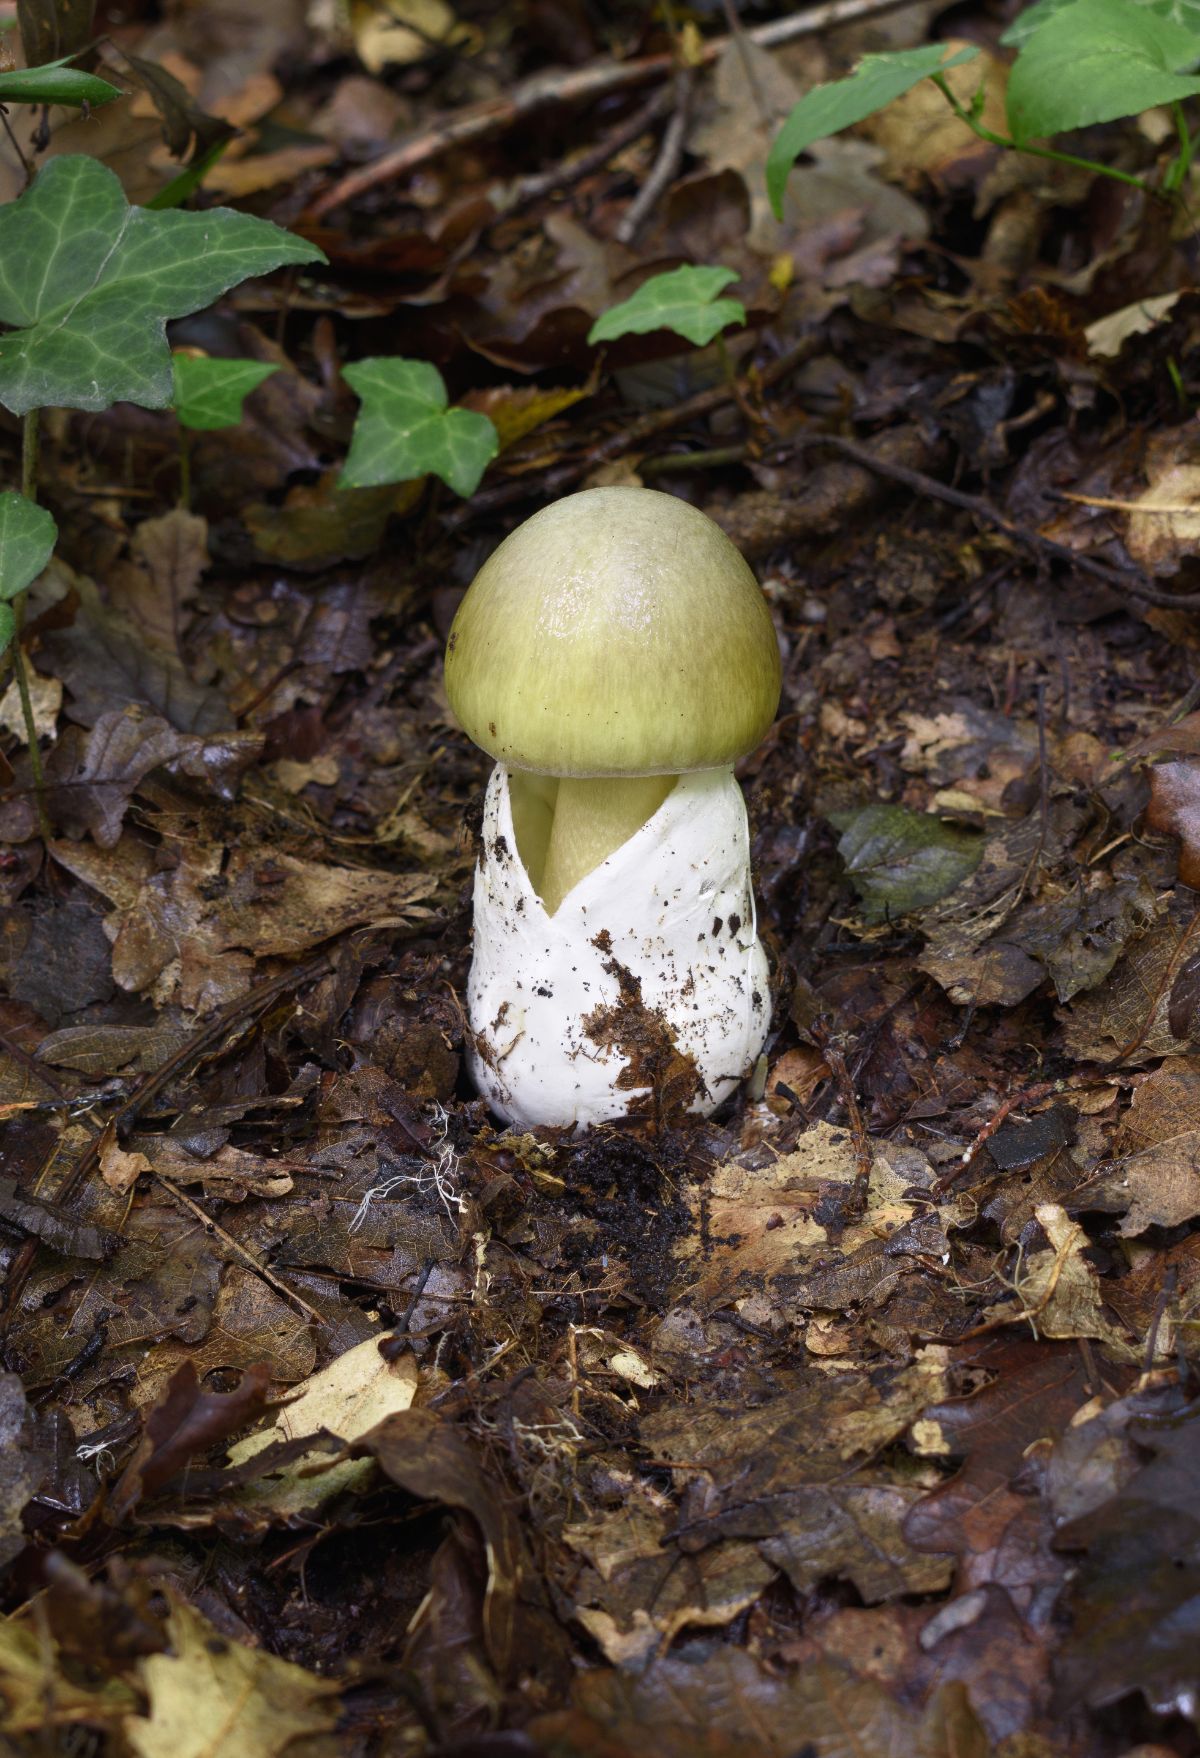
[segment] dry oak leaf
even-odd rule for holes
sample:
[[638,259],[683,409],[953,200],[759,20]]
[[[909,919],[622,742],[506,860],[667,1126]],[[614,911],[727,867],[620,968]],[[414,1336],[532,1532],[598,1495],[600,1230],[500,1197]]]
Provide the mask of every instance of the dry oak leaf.
[[[328,1433],[345,1442],[354,1442],[385,1418],[411,1407],[419,1382],[419,1370],[410,1353],[391,1363],[381,1352],[379,1337],[370,1337],[341,1354],[332,1363],[296,1387],[293,1395],[276,1416],[273,1425],[235,1443],[228,1455],[234,1467],[245,1464],[273,1443]],[[376,1475],[371,1459],[345,1460],[329,1465],[325,1456],[316,1449],[291,1461],[277,1476],[260,1480],[243,1491],[240,1500],[285,1515],[296,1515],[318,1506],[343,1490],[360,1488]],[[326,1465],[318,1474],[306,1476],[311,1467]]]
[[776,1572],[751,1542],[717,1542],[696,1551],[679,1550],[668,1537],[678,1518],[675,1506],[636,1480],[628,1485],[622,1502],[563,1529],[563,1542],[588,1564],[570,1585],[573,1614],[599,1645],[608,1661],[620,1666],[644,1665],[682,1630],[690,1626],[723,1627],[757,1600]]
[[1172,1017],[1172,1000],[1177,983],[1200,948],[1200,913],[1178,896],[1147,930],[1134,938],[1102,987],[1076,998],[1062,1014],[1064,1046],[1073,1059],[1138,1065],[1186,1050],[1193,1030],[1190,1018]]
[[1035,1253],[1022,1264],[1013,1284],[1020,1304],[1016,1309],[1007,1303],[987,1309],[980,1315],[980,1322],[1029,1323],[1035,1336],[1063,1339],[1086,1337],[1100,1340],[1117,1360],[1135,1361],[1138,1353],[1102,1308],[1099,1278],[1081,1254],[1090,1242],[1082,1226],[1070,1219],[1059,1203],[1045,1202],[1037,1206],[1034,1216],[1050,1241],[1048,1249]]
[[1200,1215],[1200,1067],[1193,1058],[1170,1057],[1135,1089],[1130,1107],[1123,1118],[1115,1146],[1118,1158],[1072,1197],[1074,1206],[1111,1212],[1127,1210],[1119,1232],[1126,1237],[1139,1235],[1152,1225],[1175,1227]]
[[113,603],[138,626],[147,643],[180,658],[189,610],[209,561],[207,520],[177,506],[165,514],[143,521],[130,542],[130,561],[113,569],[108,582]]
[[[0,1733],[8,1736],[37,1735],[61,1751],[69,1749],[55,1738],[55,1731],[76,1727],[94,1729],[116,1726],[137,1705],[133,1688],[111,1677],[89,1685],[70,1678],[63,1672],[55,1643],[31,1622],[11,1618],[0,1621]],[[4,1751],[30,1750],[4,1742]]]
[[341,1688],[295,1664],[227,1639],[185,1602],[168,1588],[171,1610],[168,1624],[171,1652],[145,1658],[137,1670],[150,1705],[146,1716],[130,1716],[124,1723],[124,1737],[137,1758],[276,1758],[293,1740],[331,1733],[337,1716],[333,1700]]

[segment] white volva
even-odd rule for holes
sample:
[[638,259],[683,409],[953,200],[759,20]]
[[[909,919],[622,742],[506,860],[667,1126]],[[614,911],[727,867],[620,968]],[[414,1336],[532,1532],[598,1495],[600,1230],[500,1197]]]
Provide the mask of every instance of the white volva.
[[629,1115],[655,1116],[657,1099],[646,1078],[647,1061],[665,1071],[673,1093],[693,1111],[707,1113],[731,1093],[763,1047],[770,1013],[767,964],[756,934],[745,804],[730,767],[681,775],[663,803],[631,838],[571,888],[553,915],[548,916],[517,851],[507,767],[497,764],[488,787],[474,897],[474,959],[468,987],[468,1056],[474,1080],[494,1111],[517,1126],[591,1124]]

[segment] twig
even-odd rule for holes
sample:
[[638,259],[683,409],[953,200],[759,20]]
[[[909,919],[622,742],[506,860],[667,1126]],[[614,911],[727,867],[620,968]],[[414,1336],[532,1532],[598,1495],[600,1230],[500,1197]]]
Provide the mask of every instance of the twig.
[[[540,474],[524,476],[479,493],[446,514],[442,527],[451,533],[479,517],[525,500],[550,498],[594,469],[678,427],[736,400],[735,388],[725,381],[673,407],[652,411],[620,428],[578,457],[553,466]],[[759,372],[759,388],[768,389],[810,358],[821,344],[817,335],[809,335]]]
[[617,243],[630,245],[678,172],[682,160],[686,133],[690,116],[695,73],[694,67],[684,66],[676,73],[673,88],[673,113],[664,134],[654,166],[639,192],[630,203],[615,232]]
[[[511,93],[441,116],[376,160],[347,174],[313,204],[303,217],[302,224],[319,221],[332,210],[402,176],[454,147],[488,138],[553,105],[587,102],[611,93],[667,78],[676,68],[673,54],[665,53],[625,62],[600,62],[576,70],[549,69],[521,81]],[[911,0],[824,0],[823,4],[745,33],[749,41],[763,47],[771,47],[905,7]],[[723,36],[706,41],[701,50],[702,64],[712,64],[724,51],[732,38]]]
[[638,467],[638,474],[645,479],[660,475],[720,468],[744,462],[749,454],[745,442],[733,445],[688,452],[665,453],[642,460]]
[[723,8],[729,29],[730,38],[736,45],[746,79],[747,87],[758,111],[763,126],[768,129],[774,126],[776,117],[764,94],[751,54],[745,26],[739,14],[734,0],[723,0]]
[[[118,1130],[133,1121],[180,1072],[196,1063],[233,1028],[261,1014],[281,995],[321,976],[328,967],[328,956],[322,953],[318,958],[263,983],[219,1013],[210,1023],[196,1032],[117,1109],[111,1120]],[[4,1325],[8,1325],[17,1311],[19,1300],[35,1260],[38,1242],[34,1239],[26,1242],[10,1270],[5,1290]],[[99,1152],[103,1134],[99,1132],[64,1179],[55,1196],[56,1203],[64,1206],[99,1167]]]
[[26,188],[32,180],[33,169],[17,140],[9,121],[9,114],[8,107],[0,104],[0,123],[20,163],[24,177]]
[[200,1222],[206,1232],[220,1239],[225,1246],[243,1261],[284,1299],[311,1320],[322,1326],[327,1326],[329,1321],[278,1277],[272,1270],[225,1230],[165,1174],[154,1171],[153,1176],[178,1202]]
[[1152,605],[1179,609],[1200,608],[1200,594],[1171,595],[1151,587],[1139,572],[1114,568],[1011,521],[982,497],[954,489],[925,474],[875,454],[868,447],[836,435],[812,434],[793,436],[787,443],[795,447],[814,447],[826,445],[868,469],[888,477],[920,493],[971,512],[1022,545],[1066,563],[1101,580],[1117,592],[1128,593]]
[[[209,1023],[192,1034],[183,1046],[142,1083],[116,1111],[110,1120],[118,1134],[136,1119],[176,1076],[195,1064],[231,1030],[258,1017],[289,989],[301,987],[323,975],[328,966],[328,956],[324,953],[314,960],[267,980],[220,1012]],[[67,1203],[99,1166],[100,1136],[89,1146],[65,1178],[54,1199],[60,1205]]]
[[595,145],[561,166],[520,179],[513,188],[504,209],[505,216],[550,194],[564,189],[602,167],[644,133],[669,110],[672,100],[672,90],[665,88],[658,91],[632,115]]

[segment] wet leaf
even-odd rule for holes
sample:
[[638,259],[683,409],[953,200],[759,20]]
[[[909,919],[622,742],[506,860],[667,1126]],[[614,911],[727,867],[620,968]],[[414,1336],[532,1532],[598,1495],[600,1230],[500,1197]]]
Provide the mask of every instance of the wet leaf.
[[1180,842],[1179,861],[1179,876],[1182,883],[1194,889],[1200,889],[1200,763],[1193,760],[1156,763],[1149,771],[1151,795],[1146,814],[1147,826],[1178,838]]
[[912,1431],[922,1453],[944,1460],[966,1459],[958,1474],[911,1509],[905,1524],[905,1536],[917,1549],[956,1553],[960,1560],[957,1586],[962,1593],[989,1582],[1019,1594],[1024,1604],[1036,1592],[1054,1598],[1062,1571],[1044,1554],[1044,1512],[1037,1499],[1021,1494],[1016,1483],[1032,1445],[1059,1436],[1086,1400],[1085,1369],[1075,1346],[1006,1341],[981,1350],[977,1358],[996,1378],[973,1396],[929,1408]]
[[1188,1058],[1170,1057],[1136,1087],[1114,1144],[1114,1158],[1079,1193],[1080,1205],[1124,1213],[1120,1234],[1135,1237],[1151,1226],[1175,1227],[1200,1215],[1200,1074]]
[[209,565],[208,522],[179,506],[139,524],[130,546],[130,567],[109,580],[109,589],[122,611],[134,622],[148,643],[182,661],[183,640],[200,582]]
[[740,278],[735,270],[717,266],[686,266],[648,278],[630,298],[606,310],[593,324],[587,337],[590,344],[614,340],[628,334],[643,334],[666,329],[674,332],[701,348],[730,326],[745,323],[745,309],[741,301],[719,297],[725,287]]
[[132,54],[123,48],[124,59],[148,93],[162,121],[164,137],[170,152],[177,159],[188,158],[192,166],[202,161],[236,135],[237,129],[229,122],[208,113],[197,103],[182,82],[156,61]]
[[[70,627],[53,629],[44,637],[41,650],[72,694],[72,718],[89,727],[107,712],[122,711],[131,704],[141,704],[154,710],[182,732],[205,734],[232,728],[233,718],[226,701],[214,687],[193,681],[178,654],[155,638],[167,634],[163,605],[144,630],[133,617],[105,604],[91,579],[64,571],[62,580],[79,603]],[[155,563],[171,545],[181,570],[175,579],[186,582],[188,543],[173,543],[185,530],[180,521],[173,521],[169,528],[160,528],[162,543]],[[130,609],[140,615],[141,602],[135,591]],[[51,573],[57,575],[61,565],[56,558]]]
[[16,415],[48,405],[101,411],[120,399],[164,409],[172,399],[171,359],[165,336],[165,320],[200,310],[237,282],[285,264],[322,260],[318,249],[264,221],[228,210],[158,213],[129,205],[117,177],[94,159],[72,155],[51,159],[20,199],[0,209],[0,255],[8,269],[0,294],[0,321],[15,327],[0,339],[0,401]]
[[1131,1437],[1153,1457],[1110,1499],[1061,1528],[1055,1541],[1066,1550],[1087,1549],[1066,1596],[1072,1622],[1059,1669],[1059,1692],[1064,1703],[1105,1706],[1138,1689],[1155,1708],[1181,1711],[1196,1723],[1197,1647],[1200,1637],[1200,1489],[1197,1470],[1200,1419],[1194,1406],[1134,1425]]
[[985,1312],[982,1323],[998,1319],[1029,1324],[1033,1335],[1061,1338],[1091,1337],[1103,1341],[1114,1359],[1130,1361],[1140,1358],[1125,1335],[1104,1312],[1100,1279],[1082,1255],[1089,1240],[1081,1225],[1070,1220],[1061,1206],[1055,1203],[1040,1203],[1034,1213],[1049,1241],[1049,1249],[1032,1252],[1023,1257],[1015,1280],[1016,1306],[1001,1304]]
[[[945,1753],[945,1707],[939,1707],[932,1724],[933,1745],[922,1742],[919,1717],[871,1680],[828,1662],[786,1672],[767,1672],[746,1652],[727,1648],[689,1658],[671,1656],[657,1660],[640,1673],[590,1672],[576,1684],[574,1709],[535,1721],[530,1732],[548,1758],[621,1758],[650,1749],[666,1758],[794,1758],[798,1731],[812,1758],[891,1758],[897,1752]],[[950,1713],[969,1738],[967,1752],[980,1753],[980,1732],[968,1706],[960,1705]]]
[[19,1190],[12,1179],[0,1178],[0,1218],[63,1255],[97,1261],[111,1257],[119,1242],[116,1235],[80,1220],[46,1199],[26,1194]]
[[109,1511],[112,1521],[121,1522],[147,1497],[162,1487],[191,1460],[222,1442],[260,1415],[265,1404],[271,1371],[265,1366],[249,1368],[233,1392],[213,1392],[200,1387],[194,1366],[188,1360],[174,1373],[162,1396],[146,1415],[142,1436],[110,1498]]
[[889,805],[870,805],[853,812],[833,814],[833,821],[842,834],[838,846],[849,876],[862,901],[864,918],[872,923],[893,919],[935,902],[950,893],[977,869],[984,849],[980,836],[944,823],[936,816]]
[[104,713],[87,733],[71,727],[59,739],[45,765],[51,816],[69,837],[92,836],[102,849],[116,845],[129,803],[142,781],[159,767],[178,764],[188,775],[207,780],[217,794],[230,797],[238,774],[260,753],[260,737],[233,734],[210,740],[177,731],[165,721],[135,708]]
[[479,1528],[486,1548],[489,1577],[484,1606],[484,1631],[490,1660],[501,1674],[506,1674],[513,1660],[519,1614],[516,1602],[522,1567],[521,1531],[501,1488],[487,1476],[463,1439],[448,1421],[431,1411],[412,1409],[390,1416],[360,1440],[355,1451],[370,1454],[391,1480],[414,1496],[468,1512]]
[[19,1375],[0,1372],[0,1573],[23,1550],[27,1542],[27,1535],[21,1516],[46,1474],[50,1462],[37,1438],[33,1414],[28,1407]]

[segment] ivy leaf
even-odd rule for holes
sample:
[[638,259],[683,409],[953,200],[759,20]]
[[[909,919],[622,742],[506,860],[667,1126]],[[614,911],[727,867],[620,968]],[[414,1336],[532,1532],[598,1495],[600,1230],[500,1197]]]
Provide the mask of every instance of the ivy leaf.
[[816,142],[842,131],[888,105],[927,77],[976,58],[980,50],[970,45],[947,58],[944,44],[931,44],[905,51],[864,56],[854,72],[846,78],[815,87],[795,105],[772,144],[766,166],[767,191],[775,216],[781,219],[787,182],[797,157]]
[[1200,59],[1200,38],[1189,28],[1144,6],[1130,5],[1128,0],[1074,0],[1044,21],[1020,52],[1009,79],[1006,102],[1010,131],[1019,142],[1133,115],[1153,106],[1166,105],[1200,93],[1200,77],[1182,71]]
[[166,320],[202,309],[239,282],[286,264],[325,260],[318,248],[266,221],[222,208],[199,213],[155,212],[129,205],[116,175],[89,157],[70,155],[50,161],[21,198],[0,208],[0,322],[14,327],[14,332],[0,337],[0,402],[17,416],[47,404],[96,411],[125,400],[150,408],[169,407],[173,393],[171,360],[165,334]]
[[717,297],[726,286],[739,278],[735,270],[720,266],[685,266],[649,278],[631,297],[602,314],[592,326],[588,338],[589,343],[616,339],[627,334],[641,334],[660,329],[672,330],[697,346],[704,346],[729,325],[745,323],[745,308],[738,300]]
[[983,837],[943,823],[936,816],[893,805],[875,804],[857,810],[832,814],[830,819],[842,833],[837,850],[846,864],[848,875],[862,902],[864,919],[871,924],[892,919],[939,900],[972,874],[982,858]]
[[393,358],[371,358],[345,368],[342,375],[363,401],[339,486],[362,488],[412,480],[428,473],[436,475],[463,498],[473,494],[487,466],[500,448],[495,427],[486,416],[458,407],[450,408],[442,375],[428,362]]
[[[998,40],[1006,47],[1020,48],[1056,14],[1071,4],[1074,0],[1035,0],[1034,4],[1024,9]],[[1189,29],[1193,35],[1200,35],[1200,0],[1133,0],[1133,3]]]
[[97,76],[69,66],[66,58],[38,67],[0,72],[0,103],[52,104],[79,107],[85,105],[97,108],[123,95],[118,88]]
[[19,596],[45,568],[54,549],[57,536],[56,523],[49,513],[22,494],[6,491],[0,495],[0,653],[7,647],[14,631],[14,617],[8,602]]
[[246,397],[277,370],[277,366],[254,361],[201,357],[177,353],[172,356],[174,383],[174,407],[181,425],[189,429],[208,431],[236,425],[241,421]]

